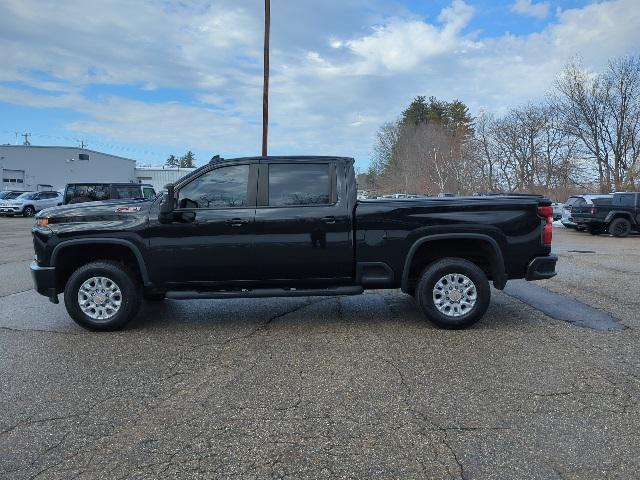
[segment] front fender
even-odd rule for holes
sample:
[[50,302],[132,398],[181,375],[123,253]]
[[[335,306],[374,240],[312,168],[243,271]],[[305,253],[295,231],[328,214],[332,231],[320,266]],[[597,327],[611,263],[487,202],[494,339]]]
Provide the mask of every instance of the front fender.
[[144,284],[148,285],[151,283],[144,258],[139,248],[132,242],[124,239],[110,238],[103,238],[92,237],[88,238],[66,240],[59,243],[55,246],[52,252],[50,262],[50,266],[55,267],[58,256],[63,249],[71,247],[75,245],[118,245],[126,247],[131,250],[135,257],[138,264],[139,270]]

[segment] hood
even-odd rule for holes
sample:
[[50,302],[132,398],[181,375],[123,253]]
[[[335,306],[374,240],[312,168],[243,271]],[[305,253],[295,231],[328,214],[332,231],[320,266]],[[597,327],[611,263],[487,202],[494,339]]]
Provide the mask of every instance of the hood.
[[0,204],[9,205],[13,205],[11,206],[17,205],[21,205],[29,201],[30,200],[21,199],[17,199],[12,199],[4,200],[6,199],[0,199]]
[[45,209],[38,213],[37,218],[45,217],[49,218],[50,223],[62,223],[82,221],[102,221],[120,218],[123,216],[132,216],[147,215],[150,207],[155,199],[142,199],[138,200],[124,199],[88,202],[64,205]]

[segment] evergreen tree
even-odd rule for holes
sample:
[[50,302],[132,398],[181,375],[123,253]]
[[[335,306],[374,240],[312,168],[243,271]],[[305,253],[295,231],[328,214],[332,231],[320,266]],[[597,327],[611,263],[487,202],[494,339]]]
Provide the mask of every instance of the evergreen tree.
[[188,151],[184,156],[180,158],[179,166],[183,168],[194,168],[195,166],[195,158],[194,154],[190,151]]
[[167,159],[165,163],[166,166],[171,167],[179,167],[180,165],[180,160],[172,154]]

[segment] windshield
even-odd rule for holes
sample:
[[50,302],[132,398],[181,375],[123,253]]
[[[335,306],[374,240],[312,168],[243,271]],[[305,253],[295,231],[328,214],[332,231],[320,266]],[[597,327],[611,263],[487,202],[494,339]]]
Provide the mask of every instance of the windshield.
[[31,192],[25,192],[16,197],[17,200],[22,199],[33,199],[36,194],[37,193]]
[[95,201],[100,201],[109,199],[110,195],[110,186],[107,184],[71,184],[66,187],[65,204],[71,204]]

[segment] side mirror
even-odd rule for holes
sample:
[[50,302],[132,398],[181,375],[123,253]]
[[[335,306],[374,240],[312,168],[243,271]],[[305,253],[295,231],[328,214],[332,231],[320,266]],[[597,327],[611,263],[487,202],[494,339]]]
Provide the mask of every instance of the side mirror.
[[167,192],[162,201],[160,205],[159,220],[162,223],[170,223],[172,220],[172,214],[174,210],[175,206],[175,190],[173,184],[166,185]]

